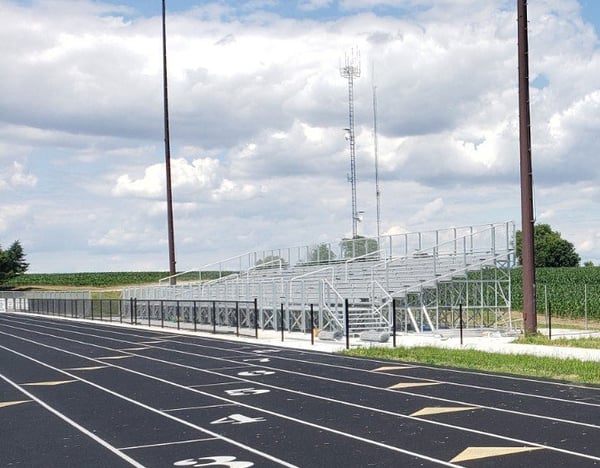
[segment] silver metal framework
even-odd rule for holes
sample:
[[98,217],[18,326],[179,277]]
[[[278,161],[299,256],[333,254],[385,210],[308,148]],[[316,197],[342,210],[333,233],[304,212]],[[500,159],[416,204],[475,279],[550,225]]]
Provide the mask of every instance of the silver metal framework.
[[[123,298],[198,300],[258,300],[258,324],[263,329],[278,329],[280,325],[279,312],[283,305],[285,329],[307,331],[309,322],[309,310],[313,307],[317,328],[334,331],[343,329],[346,318],[345,300],[348,300],[348,319],[351,334],[367,330],[391,330],[394,303],[396,307],[397,330],[420,333],[457,327],[458,307],[463,308],[466,325],[471,328],[513,328],[511,317],[510,271],[515,262],[514,247],[514,223],[504,222],[382,237],[378,243],[372,239],[356,239],[356,245],[349,246],[347,241],[248,253],[197,269],[198,280],[171,286],[164,281],[162,285],[142,288],[129,288],[123,291]],[[207,271],[219,271],[219,278],[205,281]]]

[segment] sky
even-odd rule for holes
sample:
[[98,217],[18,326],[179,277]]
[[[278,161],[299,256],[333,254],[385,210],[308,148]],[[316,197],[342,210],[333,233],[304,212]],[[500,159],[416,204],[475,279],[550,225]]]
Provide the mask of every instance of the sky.
[[[377,129],[382,235],[514,220],[520,230],[517,28],[516,0],[167,0],[167,31],[171,160],[177,271],[188,270],[250,251],[336,241],[352,235],[350,152],[344,129],[348,127],[348,83],[338,71],[347,54],[360,52],[361,75],[354,82],[356,151],[357,209],[363,212],[358,235],[374,236],[377,229],[373,125],[373,88],[377,96]],[[20,240],[32,273],[169,270],[166,205],[160,0],[0,0],[0,245],[5,248]],[[596,0],[530,0],[528,6],[531,87],[532,151],[536,223],[547,223],[573,244],[583,260],[600,264],[600,174],[598,160],[600,117],[600,3]]]

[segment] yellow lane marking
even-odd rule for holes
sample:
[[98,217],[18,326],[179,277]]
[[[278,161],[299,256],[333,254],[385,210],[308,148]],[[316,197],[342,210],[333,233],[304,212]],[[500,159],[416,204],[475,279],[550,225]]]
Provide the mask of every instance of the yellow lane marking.
[[75,382],[77,382],[77,380],[66,380],[62,381],[50,381],[36,382],[22,384],[25,386],[54,386]]
[[4,408],[7,407],[24,403],[30,402],[33,400],[23,400],[21,401],[12,401],[0,402],[0,408]]
[[451,460],[450,463],[455,463],[472,460],[520,453],[533,451],[542,449],[542,447],[469,447]]
[[387,388],[390,389],[400,389],[418,387],[426,386],[439,385],[439,383],[435,382],[418,382],[412,383],[408,382],[404,382],[392,386]]
[[97,359],[102,360],[116,360],[123,359],[131,357],[132,356],[124,355],[120,355],[116,356],[106,356],[97,358]]
[[88,371],[97,370],[101,369],[108,368],[108,366],[93,366],[89,367],[86,367],[70,368],[64,370],[71,371]]
[[479,407],[426,407],[409,415],[411,416],[426,416],[447,413],[473,410],[480,409]]
[[410,366],[383,366],[385,367],[380,367],[373,370],[373,372],[382,372],[396,370],[409,369],[414,367]]

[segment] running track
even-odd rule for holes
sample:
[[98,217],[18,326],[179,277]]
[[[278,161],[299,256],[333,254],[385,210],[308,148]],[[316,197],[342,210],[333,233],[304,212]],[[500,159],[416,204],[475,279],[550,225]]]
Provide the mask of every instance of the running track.
[[99,467],[273,467],[420,467],[427,466],[559,467],[600,466],[600,388],[399,363],[280,348],[203,336],[178,335],[169,332],[4,313],[0,317],[0,466]]

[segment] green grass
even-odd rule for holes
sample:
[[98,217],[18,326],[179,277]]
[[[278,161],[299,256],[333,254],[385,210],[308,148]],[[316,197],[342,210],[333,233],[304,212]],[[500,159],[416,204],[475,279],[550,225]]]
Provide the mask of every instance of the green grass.
[[546,345],[570,347],[575,347],[593,349],[600,349],[600,338],[572,338],[568,339],[564,338],[557,338],[550,341],[547,336],[539,334],[521,337],[514,341],[514,343],[521,344],[527,344]]
[[[168,272],[98,272],[76,273],[32,274],[23,274],[3,284],[2,287],[13,288],[18,287],[22,288],[51,287],[65,288],[70,287],[83,287],[98,288],[117,287],[133,285],[158,283],[159,280],[168,276]],[[187,281],[198,280],[199,276],[198,272],[191,272],[177,278],[178,282]],[[202,272],[202,279],[214,279],[218,277],[219,272]],[[228,274],[224,272],[223,275]]]
[[347,350],[343,354],[379,359],[394,360],[405,362],[448,367],[532,377],[554,379],[572,382],[595,384],[600,384],[600,364],[596,362],[582,361],[575,359],[563,359],[525,355],[500,354],[473,350],[463,350],[443,349],[435,347],[416,347],[412,348],[400,347],[393,348],[372,347]]

